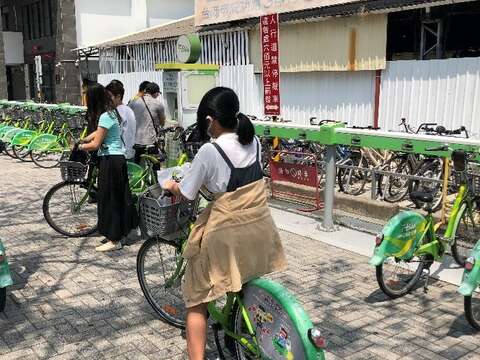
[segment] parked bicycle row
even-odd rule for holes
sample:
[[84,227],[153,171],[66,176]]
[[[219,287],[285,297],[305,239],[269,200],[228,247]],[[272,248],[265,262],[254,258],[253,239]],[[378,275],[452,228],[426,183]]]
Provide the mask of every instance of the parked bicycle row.
[[0,125],[0,151],[11,157],[23,162],[32,161],[38,166],[44,168],[51,168],[57,166],[64,151],[68,151],[76,139],[85,136],[87,127],[78,127],[83,121],[84,113],[75,107],[43,106],[38,106],[27,104],[12,106],[10,102],[3,107],[3,116]]
[[[444,168],[451,164],[445,159],[434,156],[402,152],[387,151],[378,149],[339,145],[336,148],[336,159],[337,171],[336,178],[339,191],[349,195],[358,196],[370,191],[372,198],[394,203],[405,201],[410,201],[419,209],[426,205],[417,199],[413,199],[408,195],[419,190],[429,191],[434,196],[433,211],[438,211],[441,207],[444,193],[443,188]],[[306,160],[301,154],[314,154],[317,160],[318,184],[322,188],[325,171],[324,157],[325,153],[325,146],[310,141],[281,139],[269,137],[262,137],[263,151],[263,167],[265,176],[270,177],[270,161],[278,161],[296,163],[301,163]],[[468,138],[469,134],[465,127],[453,130],[448,130],[441,126],[431,123],[422,124],[414,131],[403,118],[398,128],[405,133],[447,136],[454,136]],[[479,183],[480,170],[475,163],[469,162],[469,174],[473,182],[474,190],[480,192]],[[455,193],[458,188],[458,183],[453,172],[449,171],[449,178],[447,195]],[[315,118],[310,118],[310,125],[319,126],[332,121],[328,120],[317,122]],[[380,130],[372,127],[352,127],[358,129]],[[278,122],[286,122],[279,118]],[[270,118],[263,121],[271,121]]]

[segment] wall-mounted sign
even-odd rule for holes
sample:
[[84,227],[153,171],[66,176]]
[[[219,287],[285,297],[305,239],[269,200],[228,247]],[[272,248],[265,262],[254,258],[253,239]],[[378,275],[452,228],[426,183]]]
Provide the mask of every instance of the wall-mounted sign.
[[280,116],[280,82],[279,49],[279,27],[278,14],[274,14],[272,15],[262,16],[260,19],[262,56],[262,61],[263,69],[262,74],[263,78],[264,98],[264,115]]
[[196,63],[200,58],[202,50],[201,42],[199,36],[195,34],[188,35],[183,35],[178,38],[176,48],[178,61],[182,63]]
[[357,0],[240,0],[195,0],[195,25],[199,26],[262,16],[268,14],[289,12],[334,5],[352,2]]

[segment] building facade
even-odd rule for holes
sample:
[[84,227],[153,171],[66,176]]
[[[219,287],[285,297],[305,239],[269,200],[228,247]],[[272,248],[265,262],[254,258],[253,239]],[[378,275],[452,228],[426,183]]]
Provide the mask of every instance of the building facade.
[[[82,78],[87,77],[95,81],[98,70],[98,57],[88,58],[88,53],[79,54],[73,50],[91,43],[116,37],[125,33],[135,31],[193,14],[194,0],[177,0],[174,5],[168,0],[27,0],[0,0],[1,24],[2,35],[0,39],[0,98],[8,98],[14,100],[32,99],[50,102],[79,104],[81,100],[80,93]],[[35,63],[35,56],[41,56],[41,71]],[[40,93],[37,88],[41,82]]]

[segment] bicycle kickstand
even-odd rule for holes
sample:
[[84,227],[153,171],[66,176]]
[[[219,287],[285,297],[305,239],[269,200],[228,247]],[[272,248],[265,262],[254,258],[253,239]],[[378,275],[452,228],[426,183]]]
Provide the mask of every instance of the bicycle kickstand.
[[428,291],[428,284],[430,277],[430,268],[427,268],[429,269],[425,269],[427,270],[426,279],[424,287],[424,293],[427,293]]

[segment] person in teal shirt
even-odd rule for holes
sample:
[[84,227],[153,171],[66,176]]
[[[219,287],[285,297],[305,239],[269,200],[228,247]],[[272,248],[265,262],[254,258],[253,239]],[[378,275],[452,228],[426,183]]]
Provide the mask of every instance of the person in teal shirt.
[[122,146],[122,142],[120,126],[119,122],[123,120],[118,118],[117,112],[106,112],[101,115],[99,119],[98,126],[107,130],[107,132],[104,139],[102,145],[98,151],[98,156],[109,155],[125,155]]
[[105,237],[101,244],[95,249],[101,252],[115,250],[122,248],[121,239],[127,236],[130,231],[137,226],[138,220],[135,205],[129,187],[126,158],[123,150],[120,124],[122,120],[111,98],[105,88],[99,84],[94,84],[87,90],[87,105],[89,116],[89,129],[97,129],[86,137],[79,146],[79,150],[92,151],[98,151],[98,194],[97,198],[98,232]]

